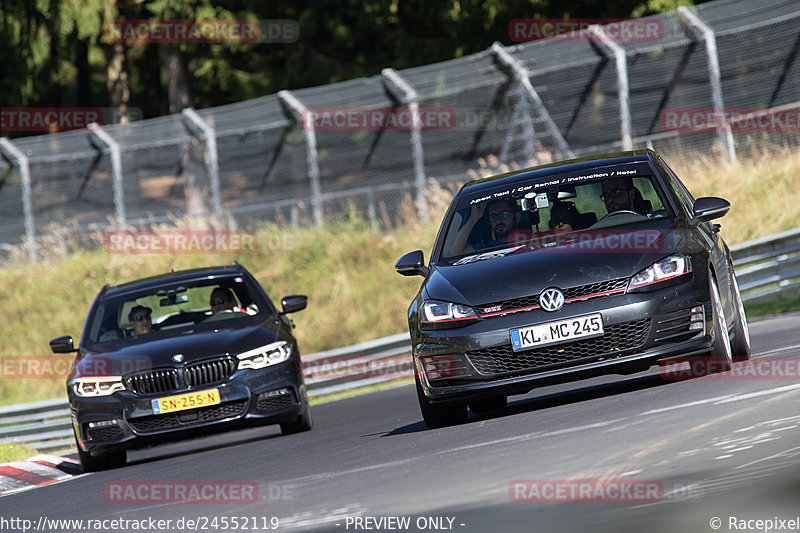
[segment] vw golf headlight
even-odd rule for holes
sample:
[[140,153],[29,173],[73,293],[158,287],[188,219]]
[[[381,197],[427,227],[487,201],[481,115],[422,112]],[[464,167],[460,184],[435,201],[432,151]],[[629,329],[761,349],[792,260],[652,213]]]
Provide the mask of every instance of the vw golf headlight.
[[630,281],[628,290],[646,287],[679,277],[692,272],[690,257],[679,254],[675,254],[657,262],[633,276]]
[[422,316],[420,324],[422,329],[436,329],[460,327],[474,322],[478,320],[478,316],[473,308],[462,304],[433,300],[428,300],[423,303],[421,312]]

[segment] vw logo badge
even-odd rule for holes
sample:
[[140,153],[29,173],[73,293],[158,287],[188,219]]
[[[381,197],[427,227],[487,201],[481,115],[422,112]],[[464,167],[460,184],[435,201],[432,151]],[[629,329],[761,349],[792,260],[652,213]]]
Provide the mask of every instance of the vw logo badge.
[[184,359],[184,355],[179,353],[172,356],[172,360],[177,363],[181,363]]
[[558,288],[548,288],[541,291],[539,300],[541,307],[546,311],[554,312],[562,308],[565,302],[563,293]]

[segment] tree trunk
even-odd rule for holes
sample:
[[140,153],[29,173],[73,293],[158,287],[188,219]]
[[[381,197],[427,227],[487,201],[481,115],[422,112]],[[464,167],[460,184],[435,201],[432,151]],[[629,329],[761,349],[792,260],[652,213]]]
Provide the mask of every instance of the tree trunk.
[[191,106],[191,100],[189,92],[188,77],[188,71],[185,58],[183,54],[179,48],[173,44],[169,43],[164,45],[164,52],[166,56],[166,63],[168,78],[168,93],[169,113],[178,113],[184,109]]
[[128,123],[128,107],[130,100],[130,84],[127,69],[125,50],[125,45],[121,43],[115,43],[111,49],[111,56],[108,63],[107,72],[107,85],[111,107],[115,109],[115,115],[118,117],[119,123]]
[[77,78],[77,89],[78,105],[82,107],[90,107],[92,104],[91,79],[91,70],[89,62],[89,48],[87,40],[79,40],[76,34],[77,48],[76,56]]

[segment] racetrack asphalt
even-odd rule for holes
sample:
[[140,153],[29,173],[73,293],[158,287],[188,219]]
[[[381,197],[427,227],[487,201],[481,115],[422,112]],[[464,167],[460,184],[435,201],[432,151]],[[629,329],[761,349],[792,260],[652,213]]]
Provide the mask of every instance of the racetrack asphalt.
[[[662,379],[657,369],[630,376],[606,376],[576,383],[549,387],[511,398],[508,409],[471,418],[467,424],[431,431],[422,422],[413,386],[403,386],[314,407],[315,428],[310,432],[281,437],[277,426],[241,430],[130,452],[128,465],[121,469],[78,476],[0,498],[0,517],[20,519],[41,531],[132,531],[133,520],[171,520],[149,531],[223,530],[332,531],[461,531],[465,532],[658,531],[756,531],[760,519],[800,529],[800,376],[797,372],[800,350],[800,315],[787,315],[751,323],[754,359],[734,365],[740,372],[678,381]],[[216,487],[216,495],[191,503],[177,503],[165,495],[163,486]],[[578,487],[596,487],[599,480],[615,480],[599,492],[572,502],[563,493]],[[247,486],[256,497],[235,499],[235,492],[219,492],[219,487]],[[633,492],[638,487],[657,487],[647,498]],[[742,369],[767,361],[757,376]],[[53,519],[84,520],[81,524],[54,523]],[[624,485],[631,491],[611,492]],[[187,520],[201,520],[192,529]],[[146,487],[138,493],[130,487]]]

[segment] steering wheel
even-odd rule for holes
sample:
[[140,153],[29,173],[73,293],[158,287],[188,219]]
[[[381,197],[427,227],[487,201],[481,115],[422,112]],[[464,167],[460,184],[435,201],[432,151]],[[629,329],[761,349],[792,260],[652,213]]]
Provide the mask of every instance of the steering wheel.
[[631,214],[638,215],[642,216],[638,212],[631,210],[618,210],[609,213],[602,218],[604,218],[615,215],[620,214]]
[[225,318],[225,314],[234,313],[234,310],[228,309],[221,309],[215,313],[204,318],[202,322],[212,322],[226,319]]

